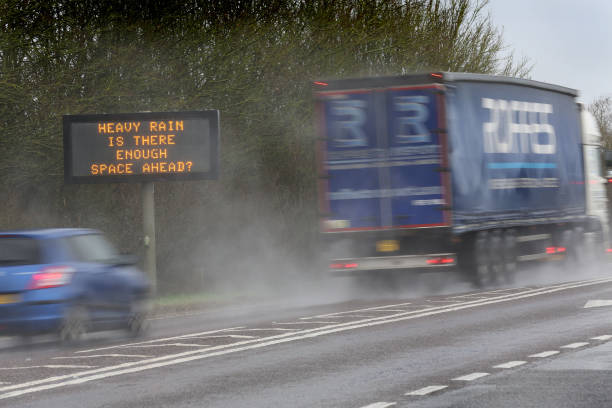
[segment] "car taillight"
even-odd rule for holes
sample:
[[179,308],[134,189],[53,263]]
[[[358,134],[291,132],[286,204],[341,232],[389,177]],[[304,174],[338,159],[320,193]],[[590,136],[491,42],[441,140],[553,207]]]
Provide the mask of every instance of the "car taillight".
[[75,270],[73,268],[66,266],[55,266],[51,267],[47,267],[32,276],[28,289],[37,289],[58,287],[66,285],[70,282],[72,274]]

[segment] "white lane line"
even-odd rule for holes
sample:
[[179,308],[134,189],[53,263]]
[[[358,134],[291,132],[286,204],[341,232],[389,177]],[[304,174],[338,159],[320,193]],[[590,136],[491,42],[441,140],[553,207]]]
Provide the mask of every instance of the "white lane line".
[[612,339],[612,335],[602,335],[600,336],[592,337],[591,340],[608,341],[608,340]]
[[38,365],[36,366],[29,366],[7,367],[0,367],[0,370],[6,370],[4,371],[13,370],[23,370],[27,369],[46,368],[56,369],[59,368],[67,368],[65,369],[74,368],[96,368],[99,366],[83,365]]
[[[284,331],[289,332],[289,331],[293,332],[298,331],[301,329],[284,328],[280,328],[276,327],[274,328],[257,328],[245,329],[235,330],[238,331],[242,332],[253,331]],[[233,330],[228,330],[231,331],[235,331]]]
[[365,406],[361,408],[385,408],[389,407],[394,406],[398,403],[394,402],[390,403],[386,402],[379,402],[371,404]]
[[139,345],[135,345],[125,346],[125,348],[146,348],[167,347],[209,347],[209,345],[203,344],[181,343],[164,343],[160,344],[155,344]]
[[529,355],[529,357],[536,358],[544,358],[559,354],[561,352],[559,351],[544,351],[546,352],[536,353],[538,354]]
[[494,368],[508,369],[516,367],[523,365],[527,363],[526,361],[509,361],[509,362],[501,364],[494,366]]
[[459,377],[452,379],[454,381],[473,381],[480,378],[490,375],[489,373],[481,372],[476,372],[470,374]]
[[561,346],[561,348],[572,349],[580,348],[589,344],[588,342],[575,342],[577,343],[572,343],[567,345]]
[[247,339],[251,339],[258,338],[258,336],[242,335],[215,335],[211,336],[191,336],[187,339],[209,339],[226,338]]
[[584,308],[592,308],[599,307],[612,306],[612,300],[589,300],[584,306]]
[[408,302],[406,303],[394,304],[390,305],[380,306],[368,308],[359,309],[346,311],[327,314],[319,315],[309,318],[302,318],[305,319],[320,318],[333,317],[345,314],[349,314],[358,312],[373,311],[383,309],[396,308],[404,306],[410,305],[413,303]]
[[434,307],[428,309],[381,317],[354,322],[350,322],[327,327],[302,330],[296,333],[286,333],[259,339],[241,341],[232,344],[215,346],[207,349],[189,351],[133,362],[65,375],[46,378],[8,386],[0,387],[0,399],[5,399],[17,396],[96,380],[131,373],[203,359],[305,339],[367,327],[375,326],[420,318],[493,304],[512,301],[537,296],[588,286],[599,285],[603,283],[612,282],[612,278],[589,281],[582,281],[551,286],[518,294],[507,295],[486,301],[470,301],[458,305]]
[[274,322],[273,320],[272,324],[279,325],[295,325],[316,324],[337,324],[340,322],[330,321],[311,321],[291,322]]
[[426,387],[404,394],[404,395],[409,396],[423,396],[428,395],[435,392],[448,388],[448,386],[446,385],[435,385]]
[[108,350],[122,347],[135,345],[148,344],[160,342],[164,342],[174,340],[185,339],[190,337],[210,334],[221,333],[228,331],[243,329],[245,327],[235,327],[231,328],[195,333],[184,335],[165,338],[155,339],[146,341],[131,343],[117,345],[105,347],[83,350],[76,351],[75,353],[86,353],[100,351]]
[[67,356],[53,357],[52,359],[77,359],[98,358],[112,357],[133,358],[148,358],[153,356],[147,355],[141,355],[119,354],[100,354],[98,355],[91,355],[71,356]]

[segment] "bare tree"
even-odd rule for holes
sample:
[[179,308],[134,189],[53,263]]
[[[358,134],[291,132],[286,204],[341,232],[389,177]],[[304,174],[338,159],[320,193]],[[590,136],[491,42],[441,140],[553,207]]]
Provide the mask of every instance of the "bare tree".
[[608,96],[600,96],[593,101],[588,107],[588,110],[593,114],[595,118],[603,138],[603,145],[606,150],[612,150],[612,97]]

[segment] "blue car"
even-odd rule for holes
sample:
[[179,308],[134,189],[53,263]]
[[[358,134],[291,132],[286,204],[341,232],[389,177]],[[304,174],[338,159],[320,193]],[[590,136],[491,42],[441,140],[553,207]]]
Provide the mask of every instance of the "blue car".
[[0,335],[13,335],[28,336],[45,333],[57,333],[62,342],[76,341],[87,331],[124,328],[137,336],[145,329],[148,312],[150,285],[144,273],[137,268],[135,257],[126,255],[120,255],[99,231],[88,229],[49,229],[33,231],[0,232]]

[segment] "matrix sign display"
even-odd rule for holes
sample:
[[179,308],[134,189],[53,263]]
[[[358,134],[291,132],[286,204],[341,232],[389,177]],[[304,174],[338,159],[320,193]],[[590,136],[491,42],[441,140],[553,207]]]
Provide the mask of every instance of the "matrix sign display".
[[67,115],[63,116],[64,156],[64,169],[66,182],[71,183],[139,182],[171,180],[187,180],[216,178],[218,170],[219,118],[218,110],[207,111],[134,113],[81,115]]

